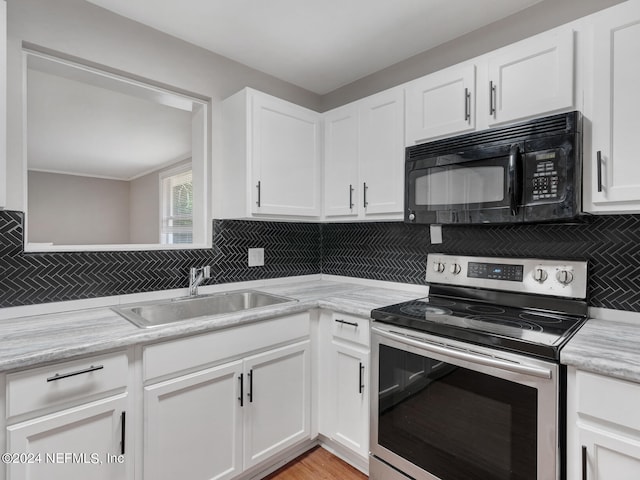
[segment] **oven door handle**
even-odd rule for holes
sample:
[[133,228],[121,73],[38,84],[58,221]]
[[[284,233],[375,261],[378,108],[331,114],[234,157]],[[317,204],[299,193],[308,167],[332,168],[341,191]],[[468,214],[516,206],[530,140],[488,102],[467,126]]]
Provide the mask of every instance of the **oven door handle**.
[[552,371],[549,369],[517,363],[502,359],[482,355],[460,350],[460,351],[441,346],[426,340],[410,338],[404,335],[393,333],[372,326],[372,332],[383,337],[401,342],[405,344],[417,347],[430,352],[447,356],[455,359],[472,362],[481,365],[503,369],[516,373],[534,376],[547,379],[552,379]]

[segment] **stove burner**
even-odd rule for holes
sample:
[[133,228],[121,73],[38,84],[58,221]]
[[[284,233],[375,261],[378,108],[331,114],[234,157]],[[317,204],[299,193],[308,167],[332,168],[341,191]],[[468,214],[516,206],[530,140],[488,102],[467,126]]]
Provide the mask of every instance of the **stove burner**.
[[519,317],[523,320],[537,324],[558,324],[562,323],[563,319],[555,316],[540,314],[524,313],[520,313]]
[[486,305],[469,305],[465,308],[472,312],[482,314],[500,314],[505,312],[505,309],[496,306]]
[[525,320],[520,320],[494,316],[476,315],[472,315],[465,318],[470,321],[468,325],[473,325],[481,327],[483,322],[486,322],[491,324],[520,329],[521,330],[528,330],[541,332],[544,330],[542,326],[536,324]]
[[453,306],[457,303],[454,301],[445,299],[437,297],[429,297],[424,300],[427,302],[431,305],[434,305],[444,307]]
[[405,314],[418,317],[423,317],[428,314],[442,315],[447,314],[452,314],[451,310],[444,308],[436,307],[426,303],[416,303],[416,304],[403,305],[400,309]]

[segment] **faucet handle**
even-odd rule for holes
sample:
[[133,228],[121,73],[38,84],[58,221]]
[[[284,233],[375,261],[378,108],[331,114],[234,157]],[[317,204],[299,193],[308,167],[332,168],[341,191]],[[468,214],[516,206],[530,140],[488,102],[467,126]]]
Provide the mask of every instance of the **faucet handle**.
[[206,280],[207,279],[211,277],[211,268],[208,264],[207,266],[202,267],[203,276]]

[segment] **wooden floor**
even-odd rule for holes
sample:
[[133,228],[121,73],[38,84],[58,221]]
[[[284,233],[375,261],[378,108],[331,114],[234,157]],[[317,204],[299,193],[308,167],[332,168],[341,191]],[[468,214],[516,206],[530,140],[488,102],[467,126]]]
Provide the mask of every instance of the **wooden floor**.
[[368,477],[361,472],[330,453],[321,447],[317,447],[302,455],[262,480],[366,480]]

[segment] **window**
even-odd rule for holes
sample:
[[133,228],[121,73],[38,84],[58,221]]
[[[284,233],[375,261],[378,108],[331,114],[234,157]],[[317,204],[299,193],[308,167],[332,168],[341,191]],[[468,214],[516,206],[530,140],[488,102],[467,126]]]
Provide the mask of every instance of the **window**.
[[189,164],[180,168],[171,170],[160,175],[161,207],[160,244],[187,244],[193,242],[193,188],[191,162]]

